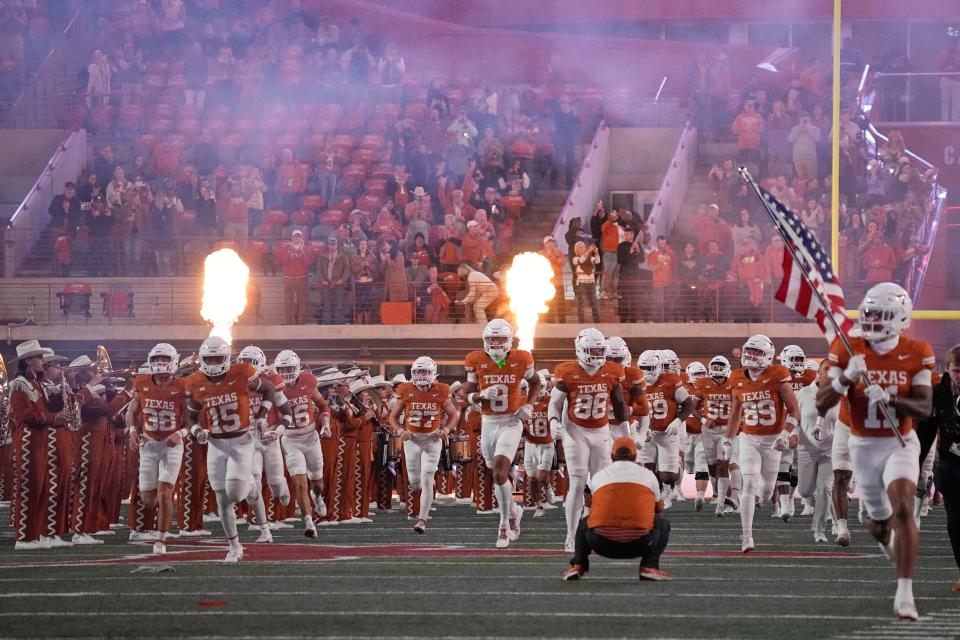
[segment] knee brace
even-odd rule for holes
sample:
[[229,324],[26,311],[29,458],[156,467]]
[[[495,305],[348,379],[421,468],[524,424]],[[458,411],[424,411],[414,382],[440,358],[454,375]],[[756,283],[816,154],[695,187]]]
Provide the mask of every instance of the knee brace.
[[799,480],[798,471],[791,469],[789,476],[789,483],[791,487],[795,488],[798,486]]
[[788,484],[790,483],[790,474],[789,470],[784,472],[778,472],[777,477],[777,485]]
[[708,480],[710,476],[708,472],[700,471],[699,471],[694,474],[695,480],[701,481],[705,481]]

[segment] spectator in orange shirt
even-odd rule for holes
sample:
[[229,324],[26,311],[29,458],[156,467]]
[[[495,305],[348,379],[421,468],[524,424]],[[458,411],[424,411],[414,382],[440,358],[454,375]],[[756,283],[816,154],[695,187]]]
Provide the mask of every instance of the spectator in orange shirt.
[[305,191],[309,174],[308,168],[296,160],[291,149],[287,148],[282,151],[282,163],[276,170],[277,192],[281,197],[284,209],[291,212],[299,206],[301,195]]
[[275,254],[277,261],[281,266],[284,280],[283,290],[284,296],[285,318],[285,324],[305,324],[307,317],[309,282],[307,277],[311,269],[317,258],[305,243],[302,230],[296,229],[292,232],[290,241],[279,245]]
[[877,283],[893,280],[893,271],[897,266],[897,258],[896,251],[888,245],[881,231],[875,231],[870,233],[866,241],[867,249],[861,253],[861,260],[864,270],[864,278],[868,286]]
[[182,166],[183,158],[183,147],[177,143],[174,134],[171,133],[167,135],[163,141],[156,144],[151,152],[150,159],[150,169],[152,173],[161,176],[173,176],[178,174]]
[[563,277],[563,266],[566,259],[564,253],[557,247],[555,238],[549,234],[543,240],[543,248],[539,253],[549,260],[553,269],[553,276],[552,283],[555,288],[555,295],[550,307],[550,316],[554,323],[561,323],[565,321],[565,297]]
[[716,241],[723,252],[732,253],[732,233],[729,225],[725,220],[721,219],[719,207],[714,203],[707,207],[706,214],[697,216],[695,223],[695,229],[699,254],[703,255],[707,253],[710,241]]
[[762,308],[764,301],[765,285],[769,278],[765,268],[765,263],[753,239],[748,237],[741,242],[740,249],[734,259],[728,279],[736,284],[738,295],[732,300],[734,321],[761,322],[763,318]]
[[667,243],[667,238],[661,234],[657,239],[657,248],[647,256],[647,262],[653,272],[652,285],[654,292],[655,305],[658,302],[662,320],[666,316],[672,302],[673,269],[676,262],[676,253]]
[[759,164],[761,141],[765,126],[762,115],[755,111],[754,100],[746,100],[743,110],[736,118],[731,127],[732,132],[737,139],[738,161],[742,163],[750,163],[754,165]]
[[619,223],[619,216],[617,211],[613,210],[608,215],[606,220],[602,223],[600,231],[600,248],[602,252],[603,273],[601,291],[601,299],[608,299],[616,296],[616,282],[619,271],[619,266],[617,258],[617,249],[624,236],[622,228]]
[[783,266],[784,246],[783,241],[779,234],[775,234],[764,251],[763,261],[764,267],[769,277],[772,286],[778,287],[783,278]]
[[249,193],[245,192],[243,181],[237,176],[229,176],[217,201],[218,218],[223,222],[225,238],[246,238],[249,233],[249,214],[248,209]]
[[468,232],[461,239],[461,254],[463,261],[474,269],[480,269],[484,260],[493,256],[493,251],[492,244],[487,238],[486,234],[474,219],[467,224]]

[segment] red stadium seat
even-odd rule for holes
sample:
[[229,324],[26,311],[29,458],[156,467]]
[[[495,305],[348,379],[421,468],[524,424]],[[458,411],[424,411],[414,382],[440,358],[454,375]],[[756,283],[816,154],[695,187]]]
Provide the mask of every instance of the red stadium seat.
[[371,171],[371,177],[374,178],[387,180],[394,175],[394,171],[393,166],[388,163],[382,163],[373,167]]
[[383,199],[386,188],[387,180],[382,178],[371,178],[366,180],[363,187],[366,194],[377,198]]
[[376,107],[375,111],[378,116],[395,120],[398,118],[401,111],[401,108],[399,104],[389,103],[381,104]]
[[102,312],[104,317],[108,319],[108,324],[112,324],[113,318],[134,318],[134,292],[130,290],[129,285],[119,284],[112,285],[109,292],[100,293],[102,300]]
[[61,311],[66,322],[70,315],[82,315],[87,321],[91,316],[90,309],[91,303],[92,289],[88,284],[80,282],[76,282],[66,285],[57,295]]
[[121,106],[118,117],[118,127],[123,130],[128,132],[141,130],[144,125],[145,115],[142,105],[136,104],[129,104]]
[[138,150],[142,150],[147,152],[151,151],[158,141],[158,137],[154,134],[144,134],[137,137],[134,141],[134,148]]
[[303,197],[302,204],[303,207],[314,212],[322,209],[325,203],[322,195],[316,194],[308,194]]
[[[311,226],[314,220],[315,212],[316,211],[303,209],[304,210],[297,210],[292,213],[290,219],[291,224],[299,226]],[[308,197],[312,196],[305,196],[304,201]]]
[[355,144],[355,138],[350,135],[340,134],[334,136],[331,142],[335,147],[341,147],[349,149],[353,148]]
[[322,119],[315,120],[312,125],[312,131],[319,133],[327,134],[336,132],[340,121],[339,119],[321,118]]
[[284,149],[288,148],[296,150],[300,144],[301,136],[296,133],[283,133],[276,138],[275,145],[277,149]]
[[248,115],[237,116],[237,117],[234,121],[233,130],[240,133],[249,134],[254,132],[257,126],[257,120]]
[[363,195],[356,200],[356,208],[371,214],[375,213],[379,209],[381,202],[380,198],[370,195]]
[[317,109],[316,116],[319,118],[327,118],[336,120],[340,120],[342,118],[344,111],[342,104],[332,103],[330,104],[321,104]]
[[175,89],[182,90],[185,86],[186,82],[186,78],[184,74],[179,73],[170,75],[167,81],[167,85],[166,85],[168,89]]
[[345,211],[349,211],[353,209],[353,199],[349,196],[344,195],[340,196],[334,197],[329,204],[330,208]]
[[102,130],[109,129],[112,125],[113,121],[114,109],[111,105],[95,105],[90,115],[91,124],[98,130]]
[[148,125],[149,132],[160,135],[174,130],[174,124],[172,120],[162,119],[151,119]]
[[288,216],[286,212],[280,209],[273,209],[268,211],[263,215],[262,222],[263,224],[277,227],[282,227],[286,225],[288,221]]
[[408,104],[404,109],[403,113],[404,119],[408,119],[416,121],[422,121],[426,116],[428,109],[426,103],[415,103],[413,104]]
[[320,213],[318,220],[320,224],[327,225],[331,227],[336,227],[346,221],[347,215],[344,211],[332,209]]
[[361,149],[381,149],[385,144],[383,136],[376,134],[368,134],[361,137],[360,144]]

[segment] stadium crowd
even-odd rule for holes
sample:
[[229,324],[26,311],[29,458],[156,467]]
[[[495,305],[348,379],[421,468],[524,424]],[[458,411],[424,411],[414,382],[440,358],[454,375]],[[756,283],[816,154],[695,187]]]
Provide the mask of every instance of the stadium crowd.
[[[381,33],[369,33],[355,20],[342,24],[260,2],[258,12],[165,0],[155,11],[148,3],[117,3],[105,21],[89,69],[79,114],[98,140],[126,140],[123,152],[107,141],[98,145],[91,166],[49,205],[55,276],[177,276],[197,273],[203,256],[218,246],[234,246],[257,273],[285,277],[285,322],[368,323],[381,318],[382,303],[399,303],[399,313],[421,322],[482,321],[502,303],[500,279],[513,254],[513,236],[539,186],[572,184],[576,144],[591,136],[602,113],[603,96],[554,87],[503,87],[462,78],[419,81],[397,45]],[[578,319],[599,321],[601,305],[622,321],[762,320],[774,313],[769,301],[781,274],[782,247],[735,167],[745,164],[827,244],[830,216],[829,91],[819,56],[783,87],[751,77],[745,86],[732,86],[728,59],[703,52],[688,69],[691,120],[702,140],[736,143],[736,156],[715,164],[707,173],[712,199],[700,206],[687,236],[678,229],[669,237],[651,237],[642,214],[599,206],[587,224],[570,220],[567,258]],[[872,151],[861,133],[856,91],[844,90],[841,117],[841,278],[857,290],[883,280],[903,281],[915,258],[930,249],[918,240],[936,170],[923,173],[911,161],[898,131]],[[542,252],[551,259],[560,286],[567,264],[549,236]],[[555,321],[566,321],[563,290],[553,304]]]

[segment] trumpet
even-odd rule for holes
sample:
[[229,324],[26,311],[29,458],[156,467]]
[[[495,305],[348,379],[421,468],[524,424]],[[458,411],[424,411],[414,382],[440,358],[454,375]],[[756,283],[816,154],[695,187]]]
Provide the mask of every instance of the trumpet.
[[8,377],[5,365],[0,358],[0,446],[8,445],[12,443],[12,432],[10,428],[9,403],[9,392]]

